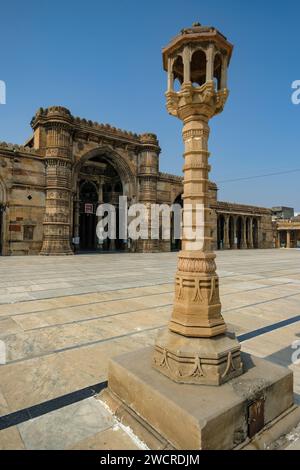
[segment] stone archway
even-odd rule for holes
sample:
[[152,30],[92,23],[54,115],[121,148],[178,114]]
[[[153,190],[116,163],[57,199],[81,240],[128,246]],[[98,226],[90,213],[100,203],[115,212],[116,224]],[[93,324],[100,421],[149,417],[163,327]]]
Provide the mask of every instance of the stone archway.
[[[123,195],[128,198],[128,204],[130,204],[135,194],[135,179],[132,172],[124,158],[110,149],[105,147],[96,148],[88,152],[80,158],[74,168],[72,185],[74,197],[73,204],[73,217],[72,228],[73,240],[75,244],[75,251],[81,250],[98,251],[123,251],[127,249],[127,240],[120,239],[119,234],[119,196]],[[96,228],[98,220],[96,216],[97,207],[103,203],[107,203],[111,204],[115,207],[116,219],[116,231],[117,239],[98,240],[96,233]]]
[[102,157],[106,160],[112,165],[119,175],[122,183],[123,189],[123,194],[127,196],[130,201],[136,194],[136,180],[132,170],[130,166],[124,157],[120,154],[108,146],[103,146],[99,147],[96,147],[80,155],[74,167],[72,181],[73,191],[76,191],[76,187],[79,173],[84,164],[88,161],[98,157]]

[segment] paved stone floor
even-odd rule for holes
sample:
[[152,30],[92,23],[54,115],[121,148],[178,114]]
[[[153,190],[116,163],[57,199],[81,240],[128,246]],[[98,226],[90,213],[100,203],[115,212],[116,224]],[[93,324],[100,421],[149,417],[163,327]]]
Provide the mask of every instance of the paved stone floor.
[[[96,449],[139,448],[143,445],[133,437],[129,430],[120,425],[93,395],[94,386],[106,380],[108,359],[119,354],[153,344],[158,329],[165,326],[170,316],[173,297],[173,282],[176,266],[176,254],[120,254],[80,255],[72,257],[0,257],[0,338],[6,345],[7,363],[0,366],[0,416],[6,416],[9,424],[0,431],[0,448],[54,449],[81,448]],[[300,250],[252,250],[250,251],[220,252],[217,256],[218,270],[221,280],[221,296],[225,320],[231,324],[241,339],[243,350],[291,368],[294,372],[296,400],[300,403],[300,365],[292,364],[293,342],[300,339]],[[74,391],[83,399],[74,398]],[[292,446],[298,446],[297,440]]]

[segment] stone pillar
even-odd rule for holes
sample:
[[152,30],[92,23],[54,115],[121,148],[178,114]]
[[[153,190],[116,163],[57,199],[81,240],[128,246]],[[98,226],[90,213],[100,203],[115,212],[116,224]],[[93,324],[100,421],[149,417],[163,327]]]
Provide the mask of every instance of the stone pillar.
[[174,74],[172,69],[173,63],[172,59],[169,59],[168,62],[168,91],[173,91],[174,87]]
[[148,226],[148,239],[140,240],[142,239],[137,240],[137,251],[142,252],[159,252],[159,240],[151,239],[151,204],[155,204],[157,201],[157,190],[158,168],[158,162],[160,150],[158,141],[156,135],[152,134],[144,134],[140,136],[142,147],[139,156],[139,201],[137,202],[144,204],[146,208],[146,219]]
[[70,114],[68,110],[59,107],[55,107],[47,109],[47,121],[45,125],[46,133],[46,149],[45,153],[46,171],[46,204],[44,222],[44,238],[40,255],[68,255],[73,254],[70,245],[70,238],[71,234],[70,225],[71,219],[70,215],[71,181],[71,170],[72,164],[71,155]]
[[184,73],[184,83],[190,83],[191,81],[191,51],[189,46],[187,46],[184,48],[183,55]]
[[286,238],[287,242],[286,244],[286,248],[291,248],[291,233],[288,229],[286,233]]
[[224,216],[224,222],[225,220],[224,227],[224,246],[223,248],[227,250],[228,249],[230,249],[230,245],[229,224],[229,216],[230,215],[226,214]]
[[277,231],[276,243],[276,247],[279,248],[281,248],[281,232],[279,231]]
[[253,237],[253,219],[254,218],[250,217],[249,222],[249,239],[248,237],[249,243],[249,248],[252,249],[254,248]]
[[242,217],[242,221],[241,232],[242,230],[241,237],[241,249],[246,249],[247,247],[247,230],[246,217]]
[[207,58],[206,69],[206,82],[213,81],[214,71],[214,46],[211,44],[208,49],[206,54]]
[[258,249],[264,248],[263,243],[262,223],[261,217],[257,218],[257,248],[260,248]]
[[233,249],[237,249],[238,248],[237,237],[237,218],[235,215],[233,218]]
[[221,87],[222,89],[226,89],[227,87],[227,76],[228,64],[228,60],[227,56],[223,56],[222,58],[222,62],[221,79]]

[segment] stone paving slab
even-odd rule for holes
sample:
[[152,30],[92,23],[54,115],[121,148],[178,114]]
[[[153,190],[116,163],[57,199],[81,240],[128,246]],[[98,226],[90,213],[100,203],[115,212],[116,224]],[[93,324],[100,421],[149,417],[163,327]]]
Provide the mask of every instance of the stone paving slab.
[[112,416],[95,398],[90,398],[74,404],[73,404],[18,425],[18,430],[27,449],[34,450],[63,450],[86,438],[112,427],[114,423]]
[[[0,258],[0,339],[6,342],[8,363],[0,366],[0,416],[47,401],[107,380],[108,359],[122,353],[135,350],[154,343],[158,329],[164,327],[170,318],[174,292],[173,283],[177,257],[175,253],[157,254],[133,254],[83,255],[65,258],[17,257]],[[254,331],[300,315],[300,250],[245,250],[217,253],[217,260],[221,284],[220,288],[224,319],[240,334]],[[290,368],[294,371],[296,399],[300,398],[300,365],[291,364],[292,342],[300,339],[300,321],[263,334],[242,343],[243,350]],[[63,447],[85,448],[110,448],[104,446],[133,446],[137,445],[127,433],[118,427],[98,430],[91,434],[75,436],[74,440],[65,442]],[[15,427],[0,431],[0,447],[15,446],[30,448],[42,446],[55,446],[55,439],[41,430],[36,438],[32,422],[26,422]],[[35,420],[37,428],[41,419],[63,420],[48,414]]]

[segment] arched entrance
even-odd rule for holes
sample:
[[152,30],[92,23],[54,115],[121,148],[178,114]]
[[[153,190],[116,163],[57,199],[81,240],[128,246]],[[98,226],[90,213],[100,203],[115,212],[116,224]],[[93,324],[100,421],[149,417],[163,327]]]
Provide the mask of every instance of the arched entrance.
[[[92,251],[96,252],[111,251],[124,251],[127,247],[127,240],[119,240],[119,196],[124,195],[124,185],[117,167],[112,161],[109,154],[102,153],[97,155],[91,155],[90,158],[84,158],[77,170],[74,180],[75,188],[75,195],[73,203],[73,240],[75,247],[75,252],[82,251]],[[103,203],[110,204],[114,207],[116,218],[116,239],[99,240],[96,233],[97,224],[100,219],[96,214],[98,206]]]

